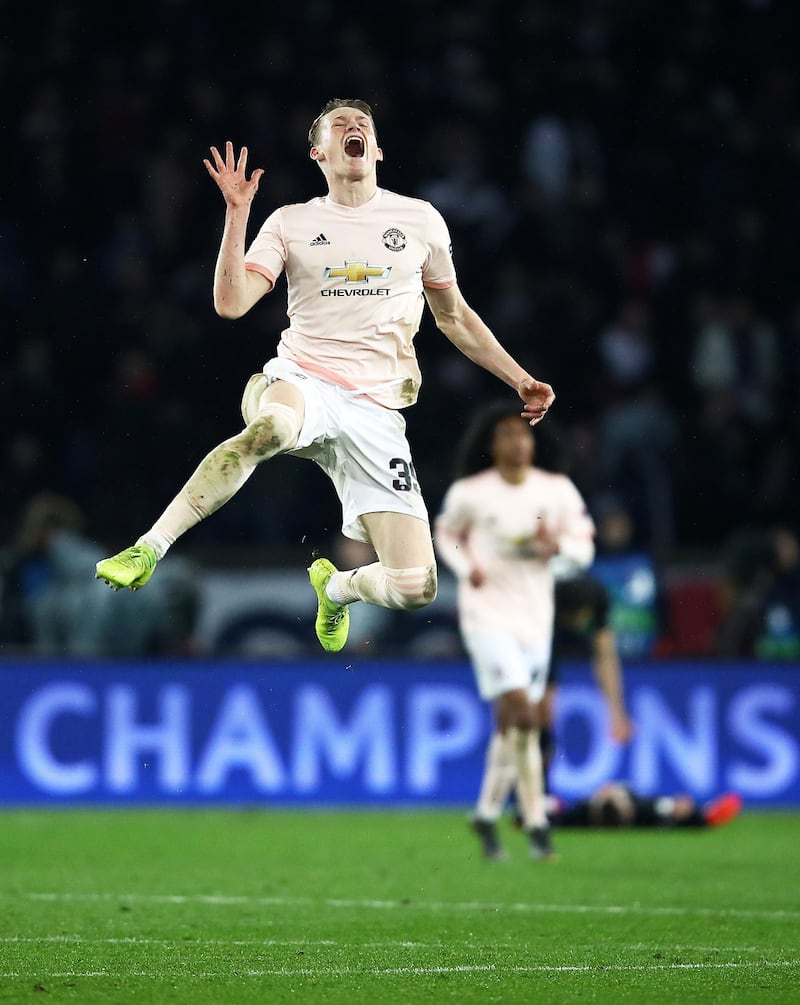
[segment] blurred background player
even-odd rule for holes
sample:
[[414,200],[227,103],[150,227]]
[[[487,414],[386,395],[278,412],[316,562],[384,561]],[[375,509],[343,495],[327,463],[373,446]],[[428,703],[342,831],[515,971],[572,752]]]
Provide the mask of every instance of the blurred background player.
[[587,798],[568,805],[556,798],[548,801],[548,816],[554,826],[563,827],[625,828],[699,828],[720,826],[729,822],[739,814],[742,806],[742,798],[737,792],[728,792],[703,804],[698,803],[693,797],[684,794],[649,797],[639,795],[629,786],[619,782],[610,782],[601,786]]
[[308,130],[309,155],[325,176],[326,196],[278,208],[269,216],[248,248],[246,238],[251,206],[264,170],[257,168],[247,175],[247,147],[235,158],[232,142],[203,162],[225,200],[225,222],[214,275],[214,306],[220,316],[236,320],[249,312],[286,272],[289,326],[282,332],[276,355],[249,379],[241,405],[245,428],[210,451],[150,530],[131,547],[97,564],[97,576],[116,589],[144,587],[172,543],[239,492],[260,463],[285,452],[313,459],[332,480],[343,508],[343,534],[371,544],[379,561],[341,573],[328,559],[316,559],[308,571],[318,602],[315,632],[324,650],[337,653],[347,643],[350,603],[360,600],[388,608],[411,610],[430,604],[437,594],[437,573],[428,514],[416,476],[400,410],[415,404],[422,379],[413,345],[426,301],[438,327],[463,354],[519,393],[526,418],[532,425],[542,418],[555,397],[551,387],[532,378],[500,345],[489,328],[465,302],[457,283],[449,232],[441,215],[429,202],[406,197],[377,187],[377,165],[383,158],[370,105],[359,99],[335,99],[327,103]]
[[200,604],[195,570],[183,561],[174,562],[141,604],[131,596],[115,597],[97,589],[91,578],[104,546],[86,534],[84,511],[74,499],[51,491],[34,495],[23,508],[11,547],[0,553],[0,642],[21,648],[27,646],[37,655],[53,657],[120,658],[177,655],[191,653]]
[[727,542],[724,554],[724,575],[721,588],[723,613],[716,632],[715,649],[721,656],[790,662],[800,660],[800,537],[796,529],[785,524],[767,528],[743,527]]
[[616,648],[622,659],[648,659],[654,655],[659,638],[664,634],[669,622],[665,608],[660,565],[652,549],[643,543],[632,513],[620,498],[610,492],[591,504],[597,530],[596,554],[591,571],[593,578],[604,586],[608,597],[608,621],[614,632]]
[[549,771],[555,752],[554,707],[558,686],[561,661],[569,658],[588,659],[596,682],[605,700],[609,718],[610,737],[617,743],[627,744],[633,736],[634,725],[628,714],[625,700],[623,670],[614,629],[610,622],[611,602],[607,590],[601,582],[588,572],[576,572],[572,568],[562,578],[556,575],[554,629],[551,663],[544,695],[540,707],[540,734],[546,784],[549,791]]
[[579,568],[590,565],[594,552],[594,526],[578,489],[566,475],[551,473],[534,466],[535,438],[529,425],[509,404],[499,403],[477,413],[461,444],[456,479],[447,490],[435,526],[434,538],[439,555],[457,577],[459,629],[473,667],[480,698],[493,704],[494,728],[488,747],[484,774],[472,823],[487,858],[505,857],[495,826],[513,784],[533,858],[548,858],[554,854],[545,808],[542,761],[539,745],[537,705],[544,695],[551,650],[554,609],[554,580],[550,559],[559,554]]

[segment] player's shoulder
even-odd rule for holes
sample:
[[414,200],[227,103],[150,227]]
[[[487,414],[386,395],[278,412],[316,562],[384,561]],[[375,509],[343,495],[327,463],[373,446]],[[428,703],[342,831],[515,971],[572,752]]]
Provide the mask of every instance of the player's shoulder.
[[407,213],[414,213],[432,217],[441,215],[431,202],[425,199],[396,192],[392,190],[381,189],[381,205],[386,208],[399,209]]
[[426,200],[406,194],[397,192],[391,189],[381,188],[381,202],[395,202],[404,205],[430,206],[431,204]]
[[489,487],[495,483],[496,479],[494,469],[487,468],[477,472],[461,476],[451,483],[450,490],[451,494],[456,495],[472,495],[478,490]]
[[572,483],[568,476],[562,473],[549,470],[533,466],[529,471],[528,479],[533,485],[545,486],[551,489],[557,489],[564,488],[571,485]]
[[316,196],[304,202],[287,203],[277,208],[275,212],[284,216],[291,217],[301,215],[305,215],[311,212],[317,212],[326,205],[325,197]]
[[487,468],[466,476],[461,480],[464,484],[465,490],[473,493],[480,492],[490,492],[499,487],[500,488],[504,487],[505,483],[498,471],[494,468]]
[[291,231],[297,226],[304,226],[309,217],[319,212],[319,200],[311,200],[304,203],[288,203],[275,207],[265,219],[262,225],[262,230],[277,230],[282,232]]

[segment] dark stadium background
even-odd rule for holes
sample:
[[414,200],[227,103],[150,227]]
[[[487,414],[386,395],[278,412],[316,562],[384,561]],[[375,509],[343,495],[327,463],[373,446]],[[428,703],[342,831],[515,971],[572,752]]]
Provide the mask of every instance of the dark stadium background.
[[[108,553],[144,531],[211,445],[237,429],[242,384],[271,354],[285,320],[283,287],[235,325],[213,315],[211,282],[223,205],[201,162],[211,144],[248,144],[251,165],[266,168],[251,220],[253,231],[275,205],[317,195],[323,181],[305,153],[307,124],[331,96],[360,96],[372,102],[385,155],[380,184],[432,200],[449,220],[461,288],[511,351],[558,392],[546,432],[596,515],[619,504],[633,517],[633,547],[654,557],[668,592],[665,633],[681,634],[668,620],[691,608],[685,650],[753,656],[755,633],[738,625],[721,641],[717,622],[762,598],[757,574],[771,575],[764,534],[797,524],[800,306],[796,277],[800,114],[789,5],[753,0],[462,3],[454,6],[406,0],[388,9],[350,9],[326,0],[221,13],[218,6],[170,0],[118,8],[111,18],[73,0],[17,7],[0,35],[4,155],[0,161],[0,422],[0,541],[8,568],[27,506],[42,490],[65,495],[83,511],[86,534]],[[285,458],[256,475],[232,503],[181,541],[174,554],[207,570],[303,568],[312,548],[327,548],[339,529],[335,495],[314,466]],[[417,341],[424,377],[420,402],[406,414],[418,470],[432,513],[448,485],[453,448],[468,413],[504,389],[466,362],[426,320]],[[726,352],[727,369],[697,360],[702,340]],[[24,644],[6,620],[0,638],[9,646]],[[786,589],[796,605],[797,573]]]
[[[226,1002],[386,1003],[522,1001],[761,1005],[798,999],[797,811],[800,806],[800,409],[800,298],[797,279],[800,155],[795,3],[763,0],[407,0],[373,5],[317,0],[230,5],[193,0],[107,4],[60,0],[15,4],[0,2],[0,767],[0,1001],[220,1005]],[[241,389],[272,353],[285,320],[284,285],[235,324],[213,314],[211,290],[224,204],[202,163],[210,145],[245,144],[264,174],[251,219],[252,233],[275,206],[321,193],[323,177],[305,154],[307,126],[331,96],[371,101],[384,154],[379,184],[435,203],[447,218],[464,295],[530,372],[554,384],[558,402],[536,432],[541,461],[571,474],[597,520],[600,557],[629,574],[613,605],[634,739],[616,745],[585,649],[562,660],[551,790],[571,802],[614,779],[645,795],[689,794],[702,804],[735,789],[744,810],[728,827],[556,833],[559,865],[531,862],[509,812],[499,825],[511,862],[486,863],[467,824],[493,723],[458,644],[453,579],[443,569],[436,603],[412,614],[353,604],[350,640],[341,654],[323,654],[313,634],[316,599],[305,572],[314,549],[347,564],[335,492],[311,463],[280,457],[258,472],[232,502],[177,542],[143,591],[113,593],[94,579],[95,561],[126,547],[151,524],[209,448],[238,429]],[[419,404],[405,413],[418,472],[432,515],[444,496],[462,427],[478,406],[511,392],[464,360],[427,319],[416,341],[424,376]]]

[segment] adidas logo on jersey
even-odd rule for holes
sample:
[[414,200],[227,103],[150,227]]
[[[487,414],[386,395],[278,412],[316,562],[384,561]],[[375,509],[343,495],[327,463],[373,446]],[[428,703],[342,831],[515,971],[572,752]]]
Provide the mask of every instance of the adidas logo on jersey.
[[330,245],[330,243],[323,233],[321,233],[309,243],[311,247],[321,246],[325,246]]

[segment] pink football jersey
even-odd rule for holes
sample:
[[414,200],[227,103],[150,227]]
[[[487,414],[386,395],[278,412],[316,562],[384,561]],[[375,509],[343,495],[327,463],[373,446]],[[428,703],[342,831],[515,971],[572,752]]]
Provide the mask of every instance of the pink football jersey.
[[[554,583],[550,563],[533,555],[530,541],[541,522],[559,543],[559,554],[582,567],[589,567],[594,557],[594,523],[576,486],[568,477],[531,468],[521,484],[510,484],[493,468],[454,482],[446,494],[435,527],[435,540],[440,556],[458,577],[458,604],[462,629],[506,634],[527,646],[549,645],[552,639],[554,607]],[[471,585],[468,574],[474,566],[482,571],[486,579],[478,588]]]
[[441,215],[430,203],[380,189],[368,203],[356,208],[335,204],[328,196],[279,208],[268,217],[245,255],[246,268],[260,272],[274,284],[283,270],[287,274],[289,326],[281,333],[277,354],[295,361],[305,369],[352,390],[360,391],[389,408],[402,408],[415,403],[422,380],[413,343],[424,310],[424,287],[446,288],[456,283],[449,232]]

